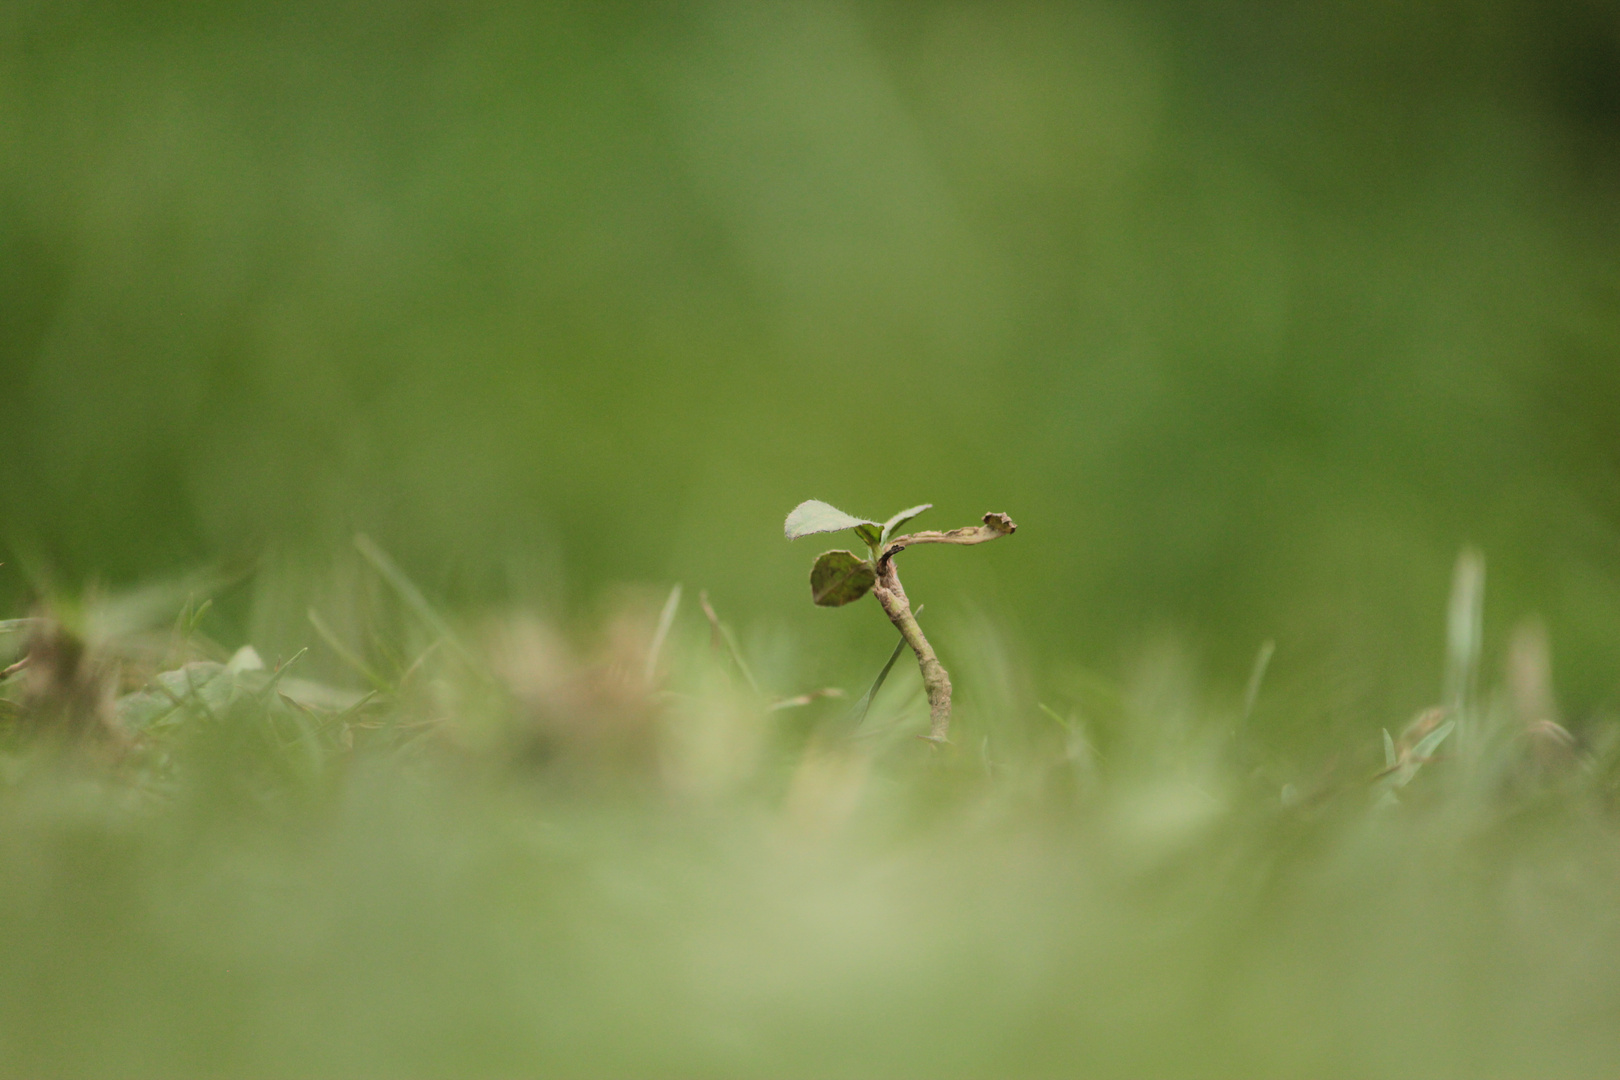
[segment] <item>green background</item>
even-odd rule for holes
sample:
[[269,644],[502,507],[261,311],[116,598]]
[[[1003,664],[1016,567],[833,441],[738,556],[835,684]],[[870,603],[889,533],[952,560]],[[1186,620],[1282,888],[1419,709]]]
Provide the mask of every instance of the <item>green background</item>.
[[759,655],[796,641],[828,680],[870,670],[893,636],[875,610],[813,611],[803,584],[816,541],[782,542],[785,511],[812,496],[866,517],[933,500],[926,526],[949,528],[1001,509],[1021,524],[1010,542],[907,555],[907,586],[944,626],[989,619],[1046,672],[1111,671],[1171,640],[1213,686],[1236,695],[1260,640],[1279,643],[1261,721],[1280,738],[1398,720],[1436,697],[1450,564],[1468,542],[1489,558],[1488,642],[1536,611],[1550,623],[1564,703],[1576,717],[1607,709],[1620,682],[1620,367],[1616,361],[1620,15],[1598,3],[636,4],[390,3],[186,4],[13,1],[0,8],[0,455],[0,598],[23,599],[28,567],[66,583],[132,583],[216,561],[259,560],[258,584],[223,599],[215,632],[288,654],[310,637],[301,612],[351,531],[370,532],[433,594],[469,612],[515,603],[578,620],[615,581],[705,587]]

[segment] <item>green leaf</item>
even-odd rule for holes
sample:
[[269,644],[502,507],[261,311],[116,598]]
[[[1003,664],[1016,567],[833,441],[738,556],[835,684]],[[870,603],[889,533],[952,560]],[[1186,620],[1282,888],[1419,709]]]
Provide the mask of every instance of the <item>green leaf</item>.
[[854,532],[870,547],[877,547],[881,542],[881,527],[875,524],[862,524],[854,527]]
[[880,523],[854,517],[820,500],[807,500],[795,508],[787,517],[784,528],[785,536],[789,541],[803,536],[818,533],[833,532],[865,526],[881,528]]
[[835,550],[823,553],[816,560],[810,576],[813,602],[820,606],[841,606],[863,597],[876,581],[876,572],[872,565],[846,550]]
[[882,527],[879,544],[886,544],[898,529],[925,511],[931,508],[933,504],[921,504],[902,511],[891,517]]

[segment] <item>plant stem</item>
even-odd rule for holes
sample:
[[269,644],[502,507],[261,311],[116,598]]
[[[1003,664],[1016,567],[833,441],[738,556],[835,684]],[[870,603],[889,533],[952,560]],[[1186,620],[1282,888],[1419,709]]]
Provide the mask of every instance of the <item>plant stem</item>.
[[931,713],[929,734],[923,737],[937,745],[946,743],[950,721],[952,688],[948,674],[928,642],[911,610],[892,558],[879,561],[877,579],[872,590],[886,613],[917,657]]

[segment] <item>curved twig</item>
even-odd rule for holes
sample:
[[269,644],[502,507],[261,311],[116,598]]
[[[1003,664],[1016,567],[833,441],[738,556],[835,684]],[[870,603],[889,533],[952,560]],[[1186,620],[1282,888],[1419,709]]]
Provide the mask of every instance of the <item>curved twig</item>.
[[972,545],[986,542],[1014,533],[1017,526],[1006,513],[987,513],[983,519],[984,524],[947,531],[926,531],[905,535],[890,541],[885,547],[878,561],[880,570],[896,554],[910,546],[934,543],[961,545]]
[[883,609],[917,657],[930,709],[930,729],[926,739],[936,744],[947,743],[951,709],[952,686],[947,672],[924,635],[911,609],[892,558],[911,545],[933,543],[968,545],[982,543],[1013,533],[1017,527],[1005,513],[989,513],[984,516],[982,525],[947,531],[926,531],[900,537],[887,544],[877,562],[877,579],[872,588]]

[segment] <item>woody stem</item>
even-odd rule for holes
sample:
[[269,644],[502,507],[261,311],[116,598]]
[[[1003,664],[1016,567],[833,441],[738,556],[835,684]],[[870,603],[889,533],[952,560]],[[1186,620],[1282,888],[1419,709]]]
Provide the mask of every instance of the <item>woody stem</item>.
[[890,619],[917,657],[930,709],[930,729],[926,739],[937,744],[946,744],[951,714],[951,684],[948,674],[921,630],[899,579],[894,560],[890,557],[878,561],[878,576],[872,590]]

